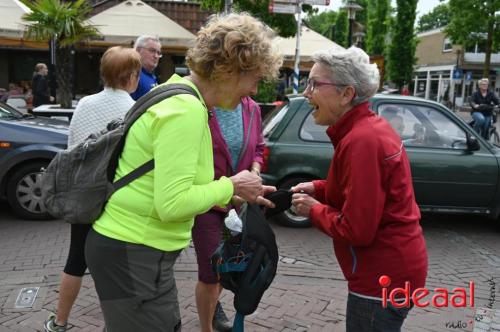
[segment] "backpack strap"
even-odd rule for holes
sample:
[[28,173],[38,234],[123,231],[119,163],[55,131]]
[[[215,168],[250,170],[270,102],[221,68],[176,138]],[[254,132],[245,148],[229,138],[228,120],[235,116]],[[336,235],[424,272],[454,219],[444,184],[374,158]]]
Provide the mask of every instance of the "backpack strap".
[[236,314],[234,318],[232,332],[243,332],[244,330],[244,322],[245,316],[242,314],[238,312],[236,312]]
[[[169,84],[165,85],[162,85],[150,91],[137,100],[136,102],[126,115],[124,122],[124,133],[116,149],[114,150],[108,166],[108,181],[113,182],[119,158],[123,149],[128,132],[134,122],[152,106],[170,97],[181,94],[189,94],[194,96],[198,99],[200,99],[196,91],[186,84]],[[154,169],[154,158],[148,161],[113,183],[114,190],[115,192],[141,176]]]

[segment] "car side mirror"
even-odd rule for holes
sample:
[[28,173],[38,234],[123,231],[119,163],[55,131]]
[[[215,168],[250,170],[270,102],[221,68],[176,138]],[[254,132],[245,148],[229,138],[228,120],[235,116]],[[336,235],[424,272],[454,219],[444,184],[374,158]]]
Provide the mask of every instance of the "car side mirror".
[[469,136],[468,134],[467,139],[467,151],[475,151],[480,150],[480,146],[478,140],[473,136]]

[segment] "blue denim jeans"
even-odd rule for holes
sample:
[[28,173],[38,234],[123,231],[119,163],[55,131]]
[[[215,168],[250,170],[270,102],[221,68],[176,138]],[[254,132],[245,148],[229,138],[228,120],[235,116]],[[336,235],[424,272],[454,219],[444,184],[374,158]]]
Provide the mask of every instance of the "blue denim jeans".
[[472,117],[474,121],[474,130],[484,138],[489,140],[489,130],[491,123],[491,116],[486,116],[484,115],[480,112],[472,112]]
[[355,295],[349,294],[348,296],[346,316],[346,332],[400,332],[404,321],[411,308],[396,308],[389,303],[385,309],[382,305],[382,301],[363,298]]

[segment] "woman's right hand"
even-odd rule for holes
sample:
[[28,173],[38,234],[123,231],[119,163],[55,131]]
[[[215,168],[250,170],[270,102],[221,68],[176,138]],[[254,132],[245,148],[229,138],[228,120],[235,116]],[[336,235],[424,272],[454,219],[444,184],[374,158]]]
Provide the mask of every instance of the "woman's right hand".
[[300,183],[290,189],[292,192],[297,193],[301,193],[301,192],[309,195],[313,197],[314,197],[315,189],[313,183],[314,182],[302,182],[304,183]]
[[252,202],[256,201],[257,197],[262,194],[262,179],[258,176],[256,174],[252,173],[247,170],[244,170],[229,178],[233,184],[234,189],[233,194],[237,196],[246,201]]

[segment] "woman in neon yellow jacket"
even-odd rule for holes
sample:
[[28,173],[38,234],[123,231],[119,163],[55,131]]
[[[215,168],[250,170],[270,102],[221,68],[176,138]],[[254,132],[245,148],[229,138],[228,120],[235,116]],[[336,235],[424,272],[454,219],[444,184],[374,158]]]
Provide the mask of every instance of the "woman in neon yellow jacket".
[[176,331],[180,329],[180,316],[173,270],[173,266],[180,251],[189,245],[194,217],[209,210],[214,206],[226,206],[235,195],[252,202],[269,206],[273,205],[262,196],[275,188],[262,186],[260,177],[248,171],[243,171],[231,177],[222,177],[214,182],[214,167],[212,142],[208,121],[212,108],[234,109],[243,97],[257,93],[257,84],[262,79],[276,77],[283,59],[272,43],[273,34],[270,29],[258,20],[246,14],[214,15],[198,33],[195,45],[187,53],[187,64],[192,73],[184,79],[174,74],[165,84],[186,84],[198,93],[199,99],[191,95],[176,95],[153,106],[130,128],[114,179],[120,178],[151,158],[155,160],[155,169],[115,193],[110,199],[103,213],[93,225],[86,242],[86,260],[95,282],[108,332],[121,331]]

